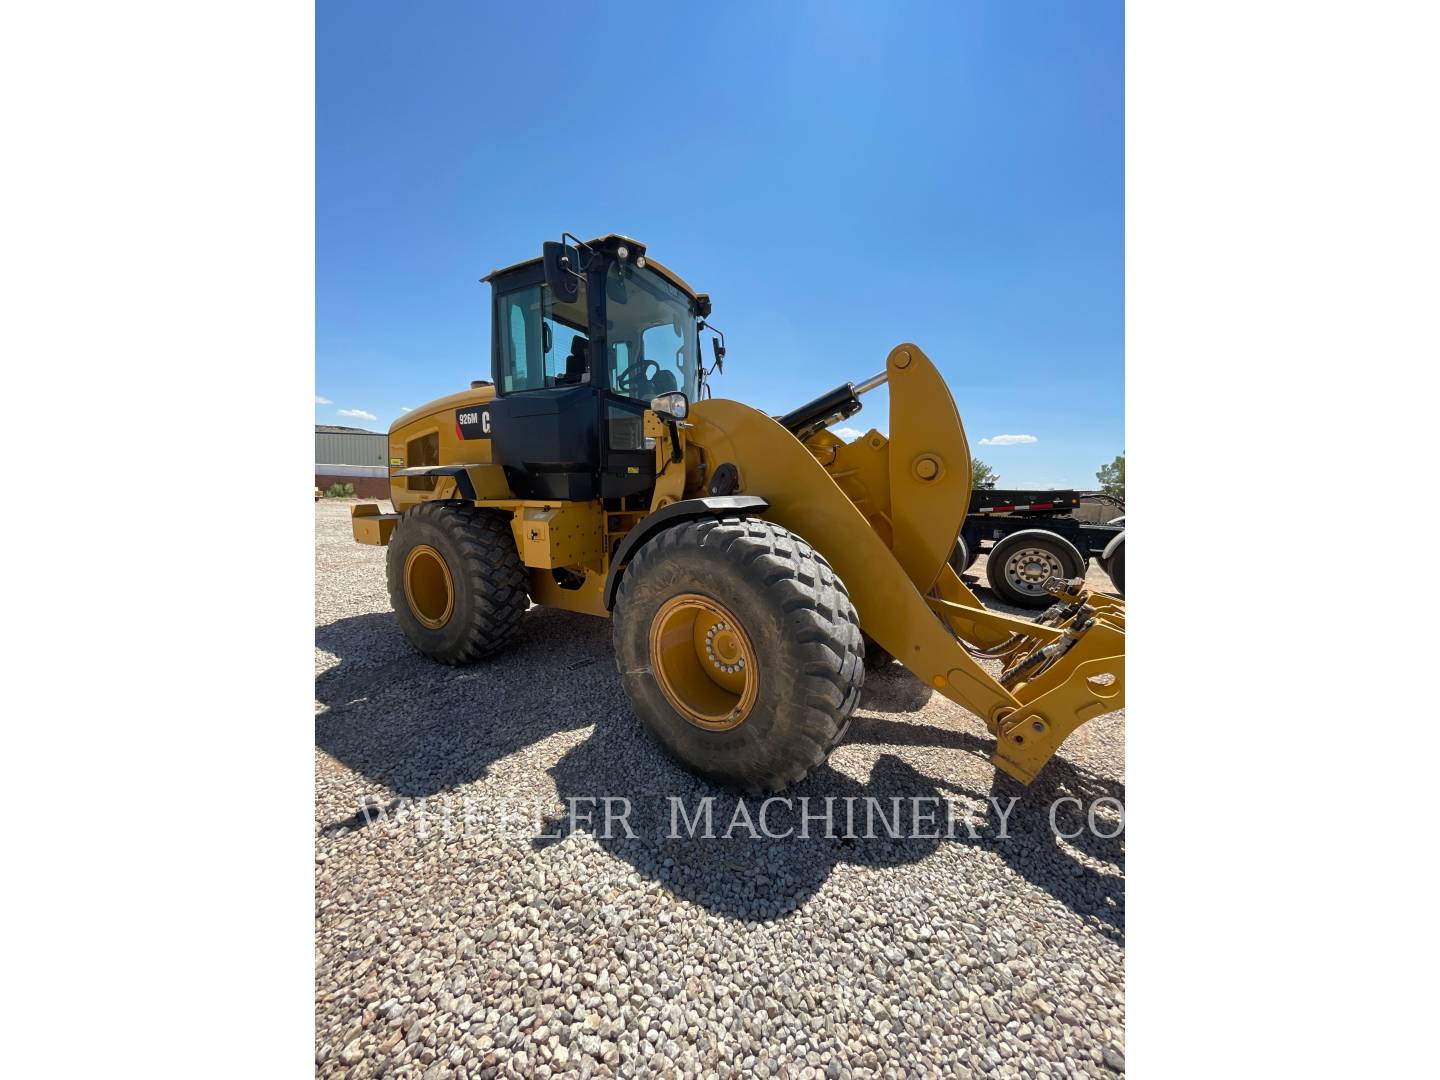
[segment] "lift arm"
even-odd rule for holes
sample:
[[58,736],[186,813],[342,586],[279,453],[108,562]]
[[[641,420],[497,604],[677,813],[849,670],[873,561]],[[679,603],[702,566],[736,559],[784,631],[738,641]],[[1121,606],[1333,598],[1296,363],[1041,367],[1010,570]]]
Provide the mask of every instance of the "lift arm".
[[927,684],[982,718],[997,739],[994,764],[1023,782],[1030,782],[1068,734],[1088,719],[1120,707],[1123,701],[1123,605],[1087,592],[1080,583],[1054,583],[1058,603],[1035,623],[987,611],[947,564],[970,500],[970,455],[959,416],[944,380],[919,347],[907,343],[892,350],[885,364],[891,399],[890,437],[874,431],[847,445],[823,430],[804,442],[771,417],[737,402],[715,399],[695,403],[687,438],[702,449],[711,468],[730,463],[738,471],[737,493],[759,496],[771,504],[765,516],[804,538],[826,557],[846,585],[865,632]]

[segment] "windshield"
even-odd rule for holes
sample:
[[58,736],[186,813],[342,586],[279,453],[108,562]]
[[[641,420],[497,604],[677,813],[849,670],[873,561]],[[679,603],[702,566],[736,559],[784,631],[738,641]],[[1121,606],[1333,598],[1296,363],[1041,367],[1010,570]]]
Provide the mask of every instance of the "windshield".
[[652,269],[636,269],[631,263],[612,262],[606,274],[606,305],[609,372],[608,384],[614,392],[647,402],[663,392],[684,391],[692,401],[696,399],[697,319],[693,301]]

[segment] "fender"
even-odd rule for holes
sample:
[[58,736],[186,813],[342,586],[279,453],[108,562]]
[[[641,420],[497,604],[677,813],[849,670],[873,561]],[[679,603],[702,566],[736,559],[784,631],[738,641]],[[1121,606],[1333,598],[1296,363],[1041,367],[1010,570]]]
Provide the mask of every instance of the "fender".
[[770,508],[768,499],[754,496],[709,496],[674,502],[648,515],[626,534],[610,563],[603,594],[604,608],[612,611],[621,575],[625,567],[640,547],[665,529],[686,521],[707,517],[760,515]]
[[1125,534],[1123,530],[1110,540],[1105,547],[1101,556],[1102,560],[1109,559],[1115,550],[1123,543]]
[[452,478],[455,482],[458,496],[468,501],[500,500],[514,498],[501,466],[492,464],[463,464],[455,465],[420,466],[389,470],[391,478],[420,477],[430,476]]

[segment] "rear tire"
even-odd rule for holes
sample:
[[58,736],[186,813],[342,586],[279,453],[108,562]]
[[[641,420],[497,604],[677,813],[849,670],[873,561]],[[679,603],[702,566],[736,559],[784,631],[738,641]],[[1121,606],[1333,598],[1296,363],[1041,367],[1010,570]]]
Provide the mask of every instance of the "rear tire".
[[1027,529],[1010,534],[995,543],[988,555],[986,571],[989,584],[996,594],[1008,603],[1031,609],[1042,609],[1050,606],[1054,599],[1042,588],[1047,577],[1073,578],[1085,575],[1085,560],[1075,546],[1059,534],[1040,529]]
[[857,616],[842,582],[825,559],[800,537],[760,519],[728,518],[686,522],[667,529],[641,547],[621,577],[613,618],[617,665],[633,709],[667,752],[686,768],[714,782],[752,794],[776,792],[800,780],[825,760],[844,735],[864,682],[864,647]]
[[457,503],[425,502],[403,514],[387,548],[387,581],[392,607],[408,640],[419,652],[435,660],[454,665],[470,663],[498,652],[512,639],[528,603],[525,574],[516,549],[507,513]]

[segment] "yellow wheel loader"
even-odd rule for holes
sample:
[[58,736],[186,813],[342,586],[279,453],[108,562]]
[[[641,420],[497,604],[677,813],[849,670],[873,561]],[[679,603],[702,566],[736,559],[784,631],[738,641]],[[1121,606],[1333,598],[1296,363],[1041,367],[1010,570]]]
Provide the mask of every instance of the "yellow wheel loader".
[[[1123,704],[1123,603],[1086,590],[1081,579],[1049,581],[1054,604],[1034,620],[986,610],[950,565],[970,496],[971,456],[954,400],[933,364],[916,344],[898,345],[874,378],[847,383],[779,418],[709,393],[724,356],[723,336],[709,323],[711,300],[648,255],[642,242],[613,234],[584,243],[567,233],[537,257],[493,272],[492,378],[406,413],[389,431],[392,514],[371,503],[353,507],[353,535],[362,543],[387,545],[388,590],[400,627],[419,652],[450,665],[480,661],[506,646],[531,602],[612,619],[618,669],[633,709],[669,753],[694,772],[749,793],[778,792],[820,764],[843,737],[870,664],[894,658],[931,687],[981,717],[995,737],[994,764],[1028,784],[1074,728]],[[862,394],[888,383],[890,427],[845,443],[826,428],[860,410]],[[706,368],[699,345],[702,332],[711,332],[714,362]]]

